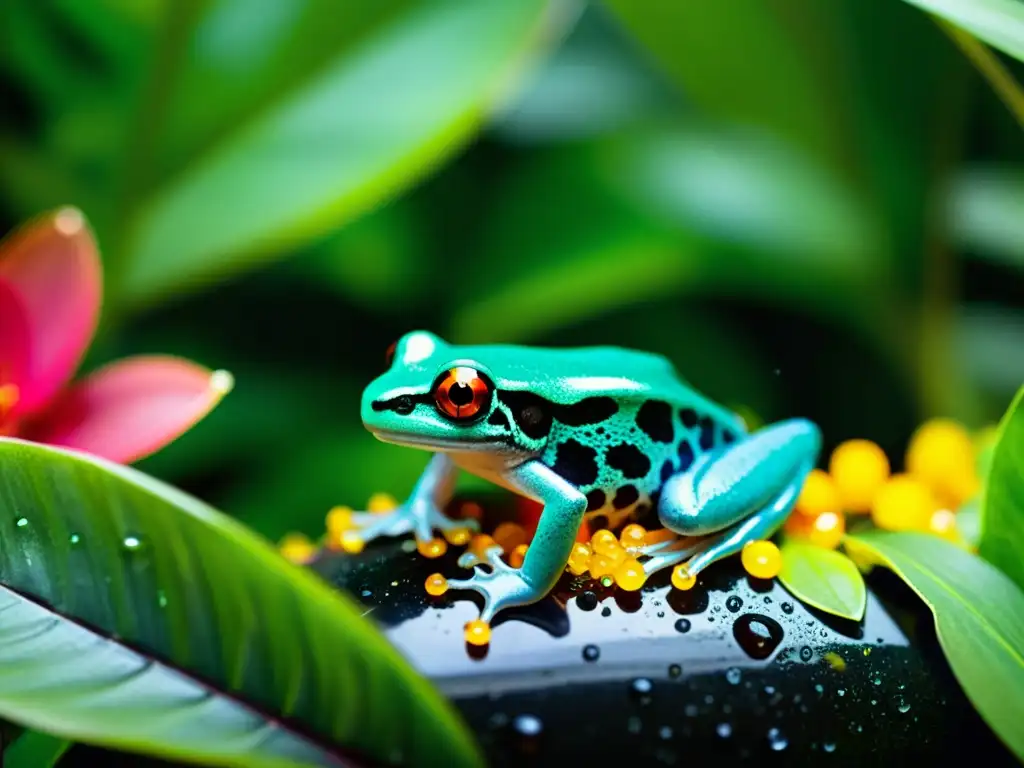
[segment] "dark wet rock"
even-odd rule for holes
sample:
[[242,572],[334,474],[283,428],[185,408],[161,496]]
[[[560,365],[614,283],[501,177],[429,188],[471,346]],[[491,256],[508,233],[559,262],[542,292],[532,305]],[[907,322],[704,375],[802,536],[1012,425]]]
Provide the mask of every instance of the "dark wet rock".
[[[706,758],[761,765],[861,765],[868,759],[899,765],[919,760],[984,759],[991,765],[1017,765],[972,709],[952,676],[937,645],[929,615],[903,585],[886,574],[872,577],[865,621],[854,623],[807,608],[776,583],[749,579],[736,559],[710,568],[689,593],[672,590],[667,573],[656,576],[640,593],[627,593],[566,576],[543,603],[507,612],[494,621],[491,644],[481,651],[465,645],[462,625],[478,616],[479,602],[474,594],[452,592],[437,598],[425,594],[422,583],[433,571],[454,578],[468,575],[456,565],[459,547],[437,560],[426,560],[399,542],[381,542],[355,557],[331,554],[312,567],[362,602],[389,639],[456,704],[479,737],[492,765],[564,766],[627,756],[633,764],[672,765]],[[515,723],[538,726],[527,736]]]

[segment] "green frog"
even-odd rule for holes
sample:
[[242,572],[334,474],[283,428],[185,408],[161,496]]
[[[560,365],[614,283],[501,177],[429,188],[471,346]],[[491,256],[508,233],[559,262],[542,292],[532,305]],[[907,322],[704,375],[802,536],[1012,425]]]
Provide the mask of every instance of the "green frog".
[[364,389],[360,413],[365,427],[381,441],[432,451],[433,455],[408,500],[389,513],[354,513],[360,540],[411,533],[422,543],[454,528],[478,528],[474,521],[449,519],[442,511],[451,497],[455,476],[460,468],[543,504],[543,511],[521,567],[507,565],[498,546],[480,554],[464,553],[458,563],[473,570],[472,578],[449,581],[449,588],[477,591],[485,601],[479,618],[485,623],[506,608],[531,604],[547,596],[565,569],[583,520],[603,514],[613,526],[644,511],[655,510],[661,524],[676,535],[642,547],[637,554],[646,575],[674,566],[693,578],[712,563],[739,552],[747,542],[769,538],[785,521],[820,453],[821,435],[816,425],[805,419],[782,420],[749,434],[739,416],[689,387],[663,356],[611,346],[564,349],[508,345],[457,346],[423,330],[405,334],[387,353],[387,370]]

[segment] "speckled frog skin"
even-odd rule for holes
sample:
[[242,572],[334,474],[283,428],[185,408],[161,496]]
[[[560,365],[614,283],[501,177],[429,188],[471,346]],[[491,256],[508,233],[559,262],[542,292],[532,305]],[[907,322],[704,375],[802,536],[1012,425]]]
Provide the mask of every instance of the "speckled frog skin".
[[638,555],[647,574],[682,562],[692,576],[713,562],[738,552],[749,541],[767,538],[785,521],[820,450],[820,432],[809,420],[784,420],[748,435],[739,417],[689,387],[662,356],[613,347],[550,349],[504,345],[453,346],[431,333],[419,331],[404,335],[389,352],[388,369],[364,391],[361,413],[365,426],[381,440],[435,452],[409,500],[387,515],[356,513],[363,540],[412,532],[422,541],[468,522],[450,520],[441,511],[449,498],[458,467],[545,504],[540,522],[521,568],[508,567],[495,547],[482,560],[467,552],[459,561],[464,566],[484,565],[470,579],[450,582],[452,588],[475,590],[485,597],[481,619],[488,621],[503,608],[533,603],[545,596],[563,572],[582,521],[588,516],[605,515],[613,527],[637,512],[655,508],[662,525],[680,536],[643,548]]

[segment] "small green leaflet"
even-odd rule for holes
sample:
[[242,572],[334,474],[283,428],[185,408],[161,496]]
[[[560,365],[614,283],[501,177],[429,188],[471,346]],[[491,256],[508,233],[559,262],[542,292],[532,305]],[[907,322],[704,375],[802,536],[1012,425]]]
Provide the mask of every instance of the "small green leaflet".
[[802,602],[831,614],[856,621],[862,619],[866,605],[866,589],[862,575],[852,561],[842,553],[787,538],[781,548],[783,562],[782,569],[778,577],[783,586]]
[[1024,589],[1024,387],[1021,387],[1001,422],[984,484],[981,512],[979,554],[1000,569],[1020,587]]

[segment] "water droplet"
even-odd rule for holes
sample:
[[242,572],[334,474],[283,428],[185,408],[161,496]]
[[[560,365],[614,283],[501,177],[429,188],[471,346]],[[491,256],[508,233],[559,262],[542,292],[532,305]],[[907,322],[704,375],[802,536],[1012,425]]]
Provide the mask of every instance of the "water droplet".
[[369,597],[373,594],[372,593],[369,589],[363,589],[361,592],[361,596],[364,597]]
[[166,595],[163,590],[158,590],[158,603],[161,608],[166,607],[168,602]]
[[738,644],[750,657],[760,660],[766,659],[780,644],[784,636],[784,632],[780,624],[771,618],[757,614],[745,614],[737,619],[733,626],[733,634]]
[[594,662],[598,660],[600,655],[600,650],[598,646],[592,644],[588,644],[582,648],[582,656],[585,661]]
[[836,745],[831,742],[823,742],[823,748],[826,753],[833,753],[836,749]]
[[732,726],[728,723],[719,723],[716,728],[716,732],[720,738],[729,738],[732,733]]
[[29,522],[27,518],[23,517],[19,517],[16,521],[16,527],[26,527]]
[[820,694],[824,693],[824,687],[820,684],[816,684],[814,687],[816,692]]
[[142,541],[138,536],[132,535],[128,535],[123,540],[123,544],[125,549],[134,551],[139,549],[142,545]]
[[726,602],[726,606],[728,610],[734,613],[738,612],[743,607],[743,600],[739,596],[733,595],[728,598]]
[[813,656],[813,650],[808,646],[802,646],[799,653],[802,661],[806,662],[810,661]]
[[877,701],[876,699],[872,699],[871,698],[870,703],[872,706],[876,706],[877,705]]
[[787,748],[788,744],[788,740],[784,736],[778,728],[770,728],[767,734],[769,745],[773,751],[781,751]]
[[640,718],[636,716],[631,716],[627,721],[627,730],[633,734],[639,734],[642,728],[642,722]]
[[726,679],[730,684],[737,685],[741,680],[741,673],[739,669],[734,666],[726,671],[725,675]]
[[783,612],[787,614],[792,614],[794,610],[794,606],[789,602],[783,602],[781,605]]
[[765,686],[764,691],[769,696],[774,694],[776,690],[774,686],[769,685]]
[[877,686],[881,685],[881,681],[880,677],[876,676],[873,680],[873,684]]
[[674,679],[680,677],[682,673],[682,667],[678,664],[671,664],[668,669],[668,673],[670,677]]
[[897,708],[899,712],[904,714],[908,712],[911,708],[909,704],[902,698],[898,700],[898,704]]
[[659,736],[664,740],[668,740],[672,738],[673,732],[671,726],[664,726],[659,729]]
[[840,697],[845,696],[846,691],[844,690],[846,689],[839,688],[841,689],[837,689],[837,693]]
[[768,605],[772,603],[773,602],[771,597],[766,595],[763,599],[764,604]]
[[519,715],[513,721],[512,726],[515,731],[522,736],[529,737],[534,737],[540,735],[543,730],[543,724],[540,719],[532,715]]
[[585,591],[576,598],[577,605],[581,610],[588,611],[594,610],[598,604],[598,597],[593,591]]
[[688,717],[696,717],[699,711],[697,705],[691,703],[684,706],[684,715]]
[[72,533],[69,538],[69,542],[73,545],[80,543],[81,539],[80,535],[76,533]]
[[653,684],[651,680],[647,678],[637,678],[632,681],[630,688],[631,695],[642,705],[648,704],[651,700],[650,695],[653,690]]
[[601,616],[605,617],[609,617],[611,614],[611,608],[608,606],[604,606],[601,612]]
[[674,626],[677,631],[681,633],[687,633],[691,628],[691,621],[685,618],[681,618],[676,621]]
[[658,618],[664,618],[665,614],[665,612],[663,611],[658,611],[656,615],[657,615]]

